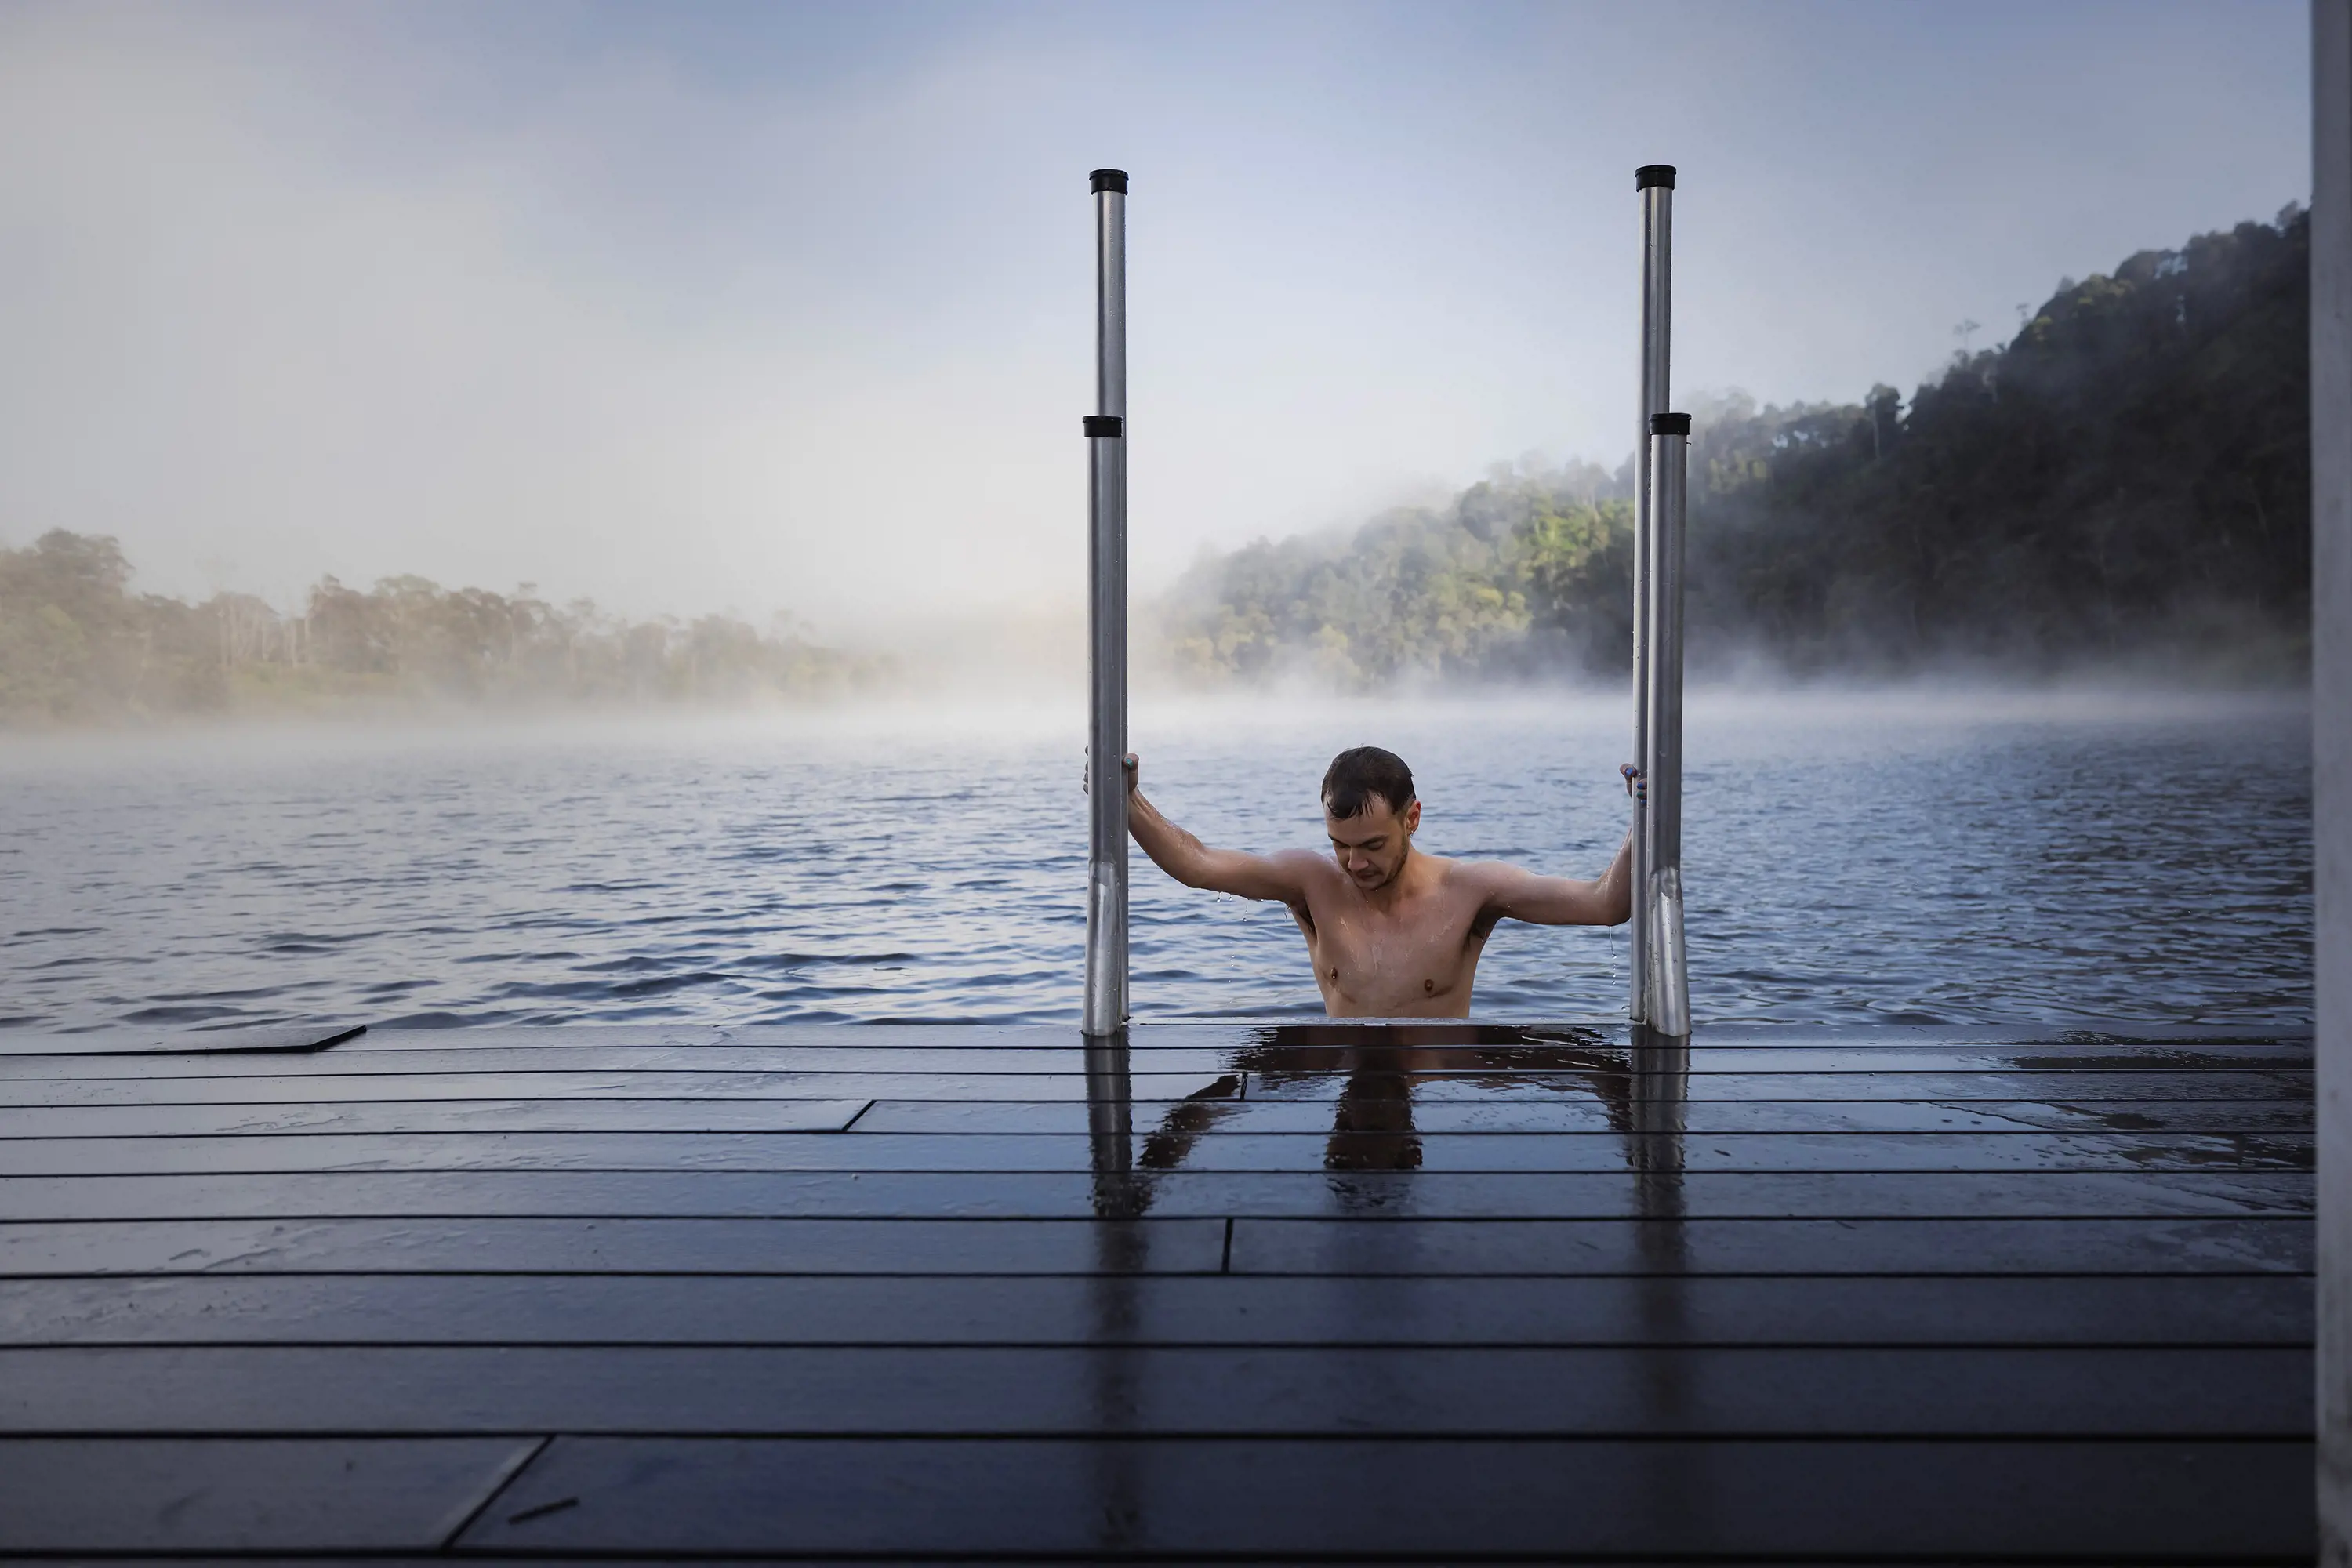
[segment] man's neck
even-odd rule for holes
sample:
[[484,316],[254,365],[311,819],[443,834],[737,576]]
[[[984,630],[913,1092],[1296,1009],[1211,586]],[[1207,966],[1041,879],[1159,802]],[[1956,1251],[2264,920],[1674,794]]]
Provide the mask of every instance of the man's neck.
[[1420,858],[1408,839],[1404,851],[1404,856],[1394,874],[1377,888],[1366,891],[1363,895],[1373,909],[1384,910],[1411,893],[1410,879],[1416,879],[1416,870]]

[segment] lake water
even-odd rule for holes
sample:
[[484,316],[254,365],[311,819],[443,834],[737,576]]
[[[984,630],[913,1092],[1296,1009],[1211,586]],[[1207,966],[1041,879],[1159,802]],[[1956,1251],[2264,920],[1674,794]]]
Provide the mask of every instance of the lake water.
[[[48,1030],[360,1019],[378,1026],[582,1021],[1076,1021],[1081,965],[1085,836],[1077,712],[1064,708],[376,730],[355,725],[0,741],[0,1024]],[[2311,1010],[2307,710],[2276,697],[1724,693],[1696,698],[1689,714],[1685,874],[1695,1017],[1706,1021],[2307,1025]],[[1624,701],[1567,697],[1404,704],[1142,704],[1135,726],[1147,794],[1213,844],[1318,847],[1317,779],[1335,750],[1369,742],[1401,752],[1420,778],[1426,848],[1589,877],[1604,866],[1623,829]],[[1318,1016],[1300,940],[1283,910],[1178,889],[1137,854],[1134,907],[1137,1017]],[[1504,925],[1486,952],[1475,1016],[1579,1022],[1622,1016],[1624,933]]]

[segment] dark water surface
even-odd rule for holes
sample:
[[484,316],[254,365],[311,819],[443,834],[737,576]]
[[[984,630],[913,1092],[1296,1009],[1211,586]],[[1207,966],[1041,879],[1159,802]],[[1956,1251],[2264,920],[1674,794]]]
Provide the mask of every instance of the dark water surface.
[[[40,1028],[198,1027],[337,1017],[391,1023],[873,1020],[1076,1021],[1079,987],[1085,833],[1076,712],[972,711],[380,731],[352,728],[0,742],[0,1024]],[[2307,711],[2278,698],[1716,695],[1692,705],[1685,858],[1695,1015],[1703,1021],[2306,1024],[2311,1015]],[[1315,783],[1334,750],[1371,742],[1401,752],[1422,783],[1424,848],[1591,876],[1622,834],[1623,702],[1564,699],[1401,706],[1145,707],[1136,728],[1147,793],[1209,841],[1264,849],[1318,843]],[[1177,889],[1137,855],[1135,996],[1139,1018],[1318,1015],[1298,935],[1282,910]],[[1505,926],[1488,945],[1476,994],[1481,1017],[1601,1020],[1622,1013],[1624,933]]]

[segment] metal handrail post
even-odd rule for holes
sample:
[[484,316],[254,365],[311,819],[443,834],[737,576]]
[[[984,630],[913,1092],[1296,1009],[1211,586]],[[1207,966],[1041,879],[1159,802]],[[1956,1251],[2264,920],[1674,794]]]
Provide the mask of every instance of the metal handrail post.
[[2352,5],[2344,0],[2315,0],[2312,7],[2313,193],[2309,216],[2310,279],[2309,337],[2313,558],[2311,592],[2315,1059],[2317,1085],[2317,1255],[2315,1316],[2319,1563],[2339,1565],[2352,1560]]
[[1087,924],[1082,1028],[1088,1037],[1110,1037],[1125,1026],[1129,1012],[1129,829],[1123,762],[1128,747],[1125,417],[1126,408],[1124,209],[1129,180],[1125,171],[1104,169],[1090,174],[1097,216],[1097,291],[1096,412],[1083,421],[1089,451],[1089,830]]
[[1688,1037],[1690,1026],[1682,891],[1680,884],[1684,721],[1684,566],[1689,415],[1662,412],[1650,421],[1652,551],[1648,622],[1652,642],[1645,771],[1649,795],[1647,1023],[1664,1037]]
[[[1643,206],[1640,381],[1634,483],[1633,621],[1633,761],[1637,767],[1648,768],[1652,675],[1649,612],[1653,522],[1650,510],[1651,418],[1666,410],[1669,395],[1671,300],[1672,208],[1676,170],[1658,163],[1635,170],[1636,188]],[[1629,1017],[1636,1024],[1649,1021],[1649,813],[1644,788],[1633,791],[1632,824]]]

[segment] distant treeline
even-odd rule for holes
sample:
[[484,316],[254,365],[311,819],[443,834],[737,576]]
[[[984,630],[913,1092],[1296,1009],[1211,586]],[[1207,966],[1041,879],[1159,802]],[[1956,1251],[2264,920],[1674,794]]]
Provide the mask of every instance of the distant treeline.
[[361,701],[478,703],[545,706],[677,700],[723,702],[803,700],[861,687],[888,673],[885,666],[721,616],[628,623],[581,600],[559,608],[523,588],[511,596],[474,589],[447,590],[413,575],[388,579],[362,593],[328,577],[312,588],[299,615],[282,615],[253,595],[220,593],[200,603],[129,591],[131,568],[114,540],[52,531],[25,549],[0,549],[0,721],[37,724],[172,714],[322,709]]
[[[2006,346],[1958,356],[1909,401],[1883,384],[1856,405],[1758,408],[1739,396],[1702,407],[1692,448],[1688,616],[1695,663],[1752,653],[1795,670],[1898,670],[1956,658],[2038,668],[2152,658],[2274,675],[2299,672],[2308,638],[2307,216],[2292,208],[2279,218],[2130,258],[2111,275],[2065,282]],[[1208,680],[1305,671],[1354,685],[1414,674],[1485,678],[1622,669],[1629,652],[1631,465],[1616,472],[1499,473],[1443,508],[1396,510],[1347,535],[1259,542],[1196,566],[1163,607],[1170,651],[1181,669]]]

